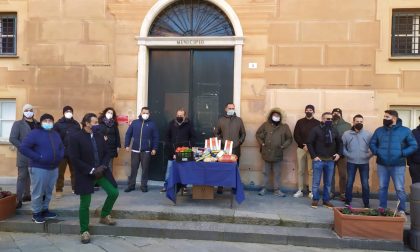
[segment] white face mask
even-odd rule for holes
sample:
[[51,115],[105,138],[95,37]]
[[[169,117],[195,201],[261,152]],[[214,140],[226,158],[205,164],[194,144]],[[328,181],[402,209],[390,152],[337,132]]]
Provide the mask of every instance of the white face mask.
[[70,119],[74,116],[73,115],[71,112],[65,112],[64,114],[65,118]]
[[149,114],[142,114],[141,116],[143,120],[147,120],[149,118]]
[[113,118],[113,114],[109,113],[106,113],[106,117],[108,120],[112,118]]
[[280,121],[280,117],[278,116],[272,116],[272,120],[275,122],[279,122]]
[[233,116],[235,112],[235,110],[233,110],[229,109],[228,111],[227,109],[227,115],[229,116]]
[[32,118],[34,114],[32,111],[26,111],[24,112],[23,113],[26,118]]

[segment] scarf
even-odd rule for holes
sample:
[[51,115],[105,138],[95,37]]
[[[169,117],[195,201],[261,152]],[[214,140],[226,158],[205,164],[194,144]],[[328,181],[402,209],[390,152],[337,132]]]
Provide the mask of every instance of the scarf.
[[328,127],[324,125],[323,124],[322,129],[323,129],[324,141],[327,144],[332,144],[333,142],[333,138],[332,127]]
[[104,124],[108,127],[110,127],[114,126],[114,121],[111,117],[111,119],[109,119],[105,117],[103,119]]

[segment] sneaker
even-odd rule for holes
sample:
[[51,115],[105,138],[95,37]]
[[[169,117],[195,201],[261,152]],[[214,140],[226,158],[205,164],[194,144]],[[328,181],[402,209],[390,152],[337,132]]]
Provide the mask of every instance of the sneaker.
[[159,191],[162,193],[166,192],[166,188],[164,187]]
[[81,242],[84,244],[90,243],[90,233],[87,231],[86,231],[82,233],[81,236]]
[[364,208],[367,209],[371,208],[370,207],[370,205],[368,204],[364,204]]
[[312,199],[313,197],[313,193],[311,191],[308,195],[308,198]]
[[264,189],[263,187],[258,193],[258,195],[263,196],[265,195],[266,191],[265,187]]
[[303,197],[303,192],[300,190],[296,192],[293,196],[293,197],[298,198]]
[[106,215],[108,216],[102,217],[100,218],[99,223],[106,225],[116,225],[116,221],[112,219],[114,218],[111,217],[111,215]]
[[345,207],[347,207],[351,206],[349,201],[346,200],[344,204]]
[[323,202],[323,206],[330,209],[334,208],[334,206],[331,202],[327,201],[329,202]]
[[41,213],[34,213],[32,219],[33,222],[36,223],[40,224],[45,223],[45,219],[42,215]]
[[397,216],[403,217],[405,220],[406,221],[407,221],[407,217],[405,211],[401,210],[399,212],[398,210]]
[[142,187],[140,188],[143,193],[144,193],[148,192],[148,188],[146,187]]
[[31,200],[31,196],[29,195],[27,196],[25,196],[22,198],[22,202],[30,202]]
[[63,192],[59,192],[57,191],[55,195],[56,200],[57,199],[61,199],[63,196]]
[[16,209],[20,209],[22,206],[22,201],[18,201],[16,204]]
[[47,208],[46,210],[45,210],[41,212],[43,218],[44,217],[46,219],[55,219],[57,216],[58,215],[54,213],[49,211]]
[[275,196],[282,197],[286,197],[286,193],[285,195],[281,190],[275,190],[274,193]]
[[340,194],[339,199],[341,201],[345,202],[346,200],[345,194]]
[[100,190],[100,186],[96,186],[98,185],[94,186],[94,191],[99,191]]
[[127,193],[135,190],[135,187],[128,187],[123,191]]
[[318,206],[318,201],[314,200],[313,199],[311,206],[312,208],[316,209]]

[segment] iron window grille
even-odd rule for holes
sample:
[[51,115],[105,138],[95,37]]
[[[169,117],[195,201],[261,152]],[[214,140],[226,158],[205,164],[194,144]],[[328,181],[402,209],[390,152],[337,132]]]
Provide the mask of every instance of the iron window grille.
[[394,10],[392,20],[392,49],[391,56],[420,56],[419,39],[420,41],[420,8],[415,10]]
[[0,55],[16,55],[16,14],[10,13],[0,13],[0,42],[1,40],[0,47]]
[[179,0],[169,6],[158,15],[152,24],[149,32],[149,36],[161,36],[165,37],[170,36],[234,36],[234,31],[233,27],[225,13],[216,6],[207,1],[201,0]]

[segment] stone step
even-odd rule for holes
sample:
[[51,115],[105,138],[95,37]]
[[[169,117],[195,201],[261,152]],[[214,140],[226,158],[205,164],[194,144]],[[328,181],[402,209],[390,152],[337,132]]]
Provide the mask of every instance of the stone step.
[[[238,242],[273,244],[317,247],[324,248],[347,248],[373,250],[401,251],[405,250],[403,242],[376,240],[350,239],[341,239],[329,228],[312,228],[255,225],[192,221],[175,221],[153,220],[125,219],[117,219],[118,224],[115,226],[106,226],[98,223],[98,218],[92,218],[91,223],[90,232],[94,235],[107,235],[130,236],[181,239],[204,240]],[[0,231],[11,232],[29,232],[63,234],[79,234],[79,225],[77,217],[61,217],[55,220],[50,220],[43,224],[36,224],[32,222],[30,216],[24,215],[16,215],[18,216],[0,222]]]

